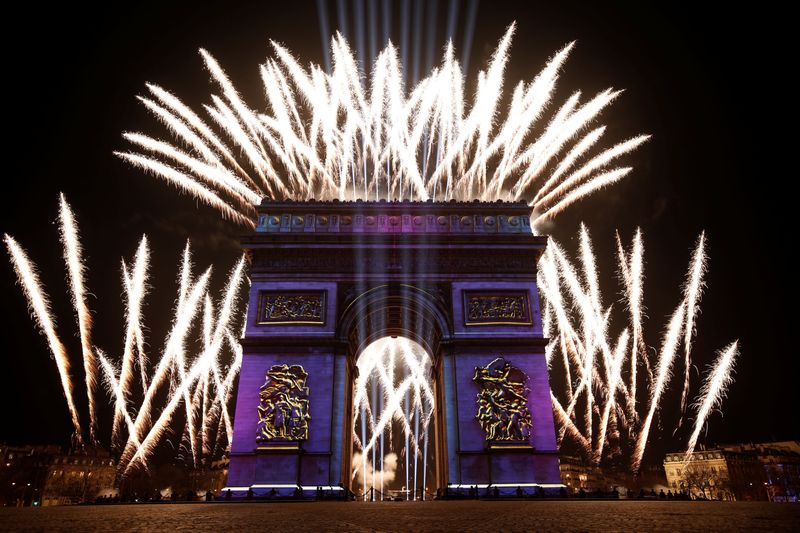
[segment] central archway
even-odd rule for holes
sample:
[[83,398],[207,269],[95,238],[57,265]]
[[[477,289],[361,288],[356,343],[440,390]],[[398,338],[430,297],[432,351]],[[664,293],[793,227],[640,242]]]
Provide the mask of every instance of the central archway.
[[423,346],[409,338],[388,336],[373,341],[359,355],[356,361],[357,370],[353,398],[353,454],[351,462],[351,485],[358,499],[369,501],[428,499],[431,494],[429,480],[435,486],[436,441],[434,437],[435,427],[436,402],[432,372],[433,359]]
[[446,479],[444,454],[443,430],[440,426],[444,408],[440,382],[442,346],[451,338],[452,328],[445,311],[447,301],[436,286],[417,287],[400,283],[356,288],[342,313],[339,336],[346,345],[351,370],[348,400],[349,426],[345,433],[349,451],[344,453],[344,469],[350,489],[358,499],[373,501],[390,499],[417,500],[430,498]]

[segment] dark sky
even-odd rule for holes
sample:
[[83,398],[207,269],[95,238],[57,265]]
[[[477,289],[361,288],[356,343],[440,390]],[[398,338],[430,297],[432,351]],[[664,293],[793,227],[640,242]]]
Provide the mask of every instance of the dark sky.
[[[795,138],[786,134],[792,93],[785,80],[796,60],[788,60],[788,16],[759,3],[754,11],[651,5],[580,6],[573,3],[483,2],[479,10],[471,63],[473,72],[484,63],[509,22],[518,21],[507,80],[531,79],[553,52],[571,40],[579,41],[560,79],[560,100],[579,87],[586,96],[610,86],[627,90],[603,116],[608,139],[621,139],[650,132],[654,139],[627,159],[636,169],[623,183],[569,209],[552,234],[571,248],[580,220],[589,224],[599,258],[607,302],[616,294],[613,272],[613,231],[618,228],[627,241],[639,225],[645,233],[647,330],[650,345],[657,345],[665,320],[677,303],[692,246],[701,229],[707,231],[710,266],[694,354],[702,370],[717,350],[738,337],[743,351],[723,413],[712,416],[707,442],[800,438],[796,414],[796,350],[790,346],[790,265],[786,257],[790,238],[789,187]],[[196,49],[203,46],[214,54],[251,103],[261,101],[257,66],[269,53],[268,38],[284,43],[303,60],[323,60],[314,2],[287,2],[198,7],[198,3],[109,3],[98,11],[73,4],[52,9],[25,2],[7,22],[17,30],[4,33],[4,204],[0,214],[0,230],[17,238],[38,265],[53,302],[60,333],[79,367],[77,330],[67,296],[56,225],[58,193],[63,190],[76,211],[87,255],[97,345],[119,355],[123,336],[119,259],[132,256],[142,232],[152,237],[154,292],[145,310],[151,347],[161,349],[173,300],[180,251],[187,236],[194,238],[197,266],[215,264],[218,281],[235,260],[238,229],[220,221],[217,213],[117,160],[111,151],[125,147],[120,132],[135,129],[163,137],[163,131],[135,99],[148,80],[160,84],[194,106],[207,101],[211,88]],[[9,262],[0,260],[4,331],[0,361],[1,442],[67,443],[70,426],[56,371],[43,338],[33,329]],[[657,449],[681,447],[668,431],[658,431]],[[676,410],[665,406],[665,424]]]

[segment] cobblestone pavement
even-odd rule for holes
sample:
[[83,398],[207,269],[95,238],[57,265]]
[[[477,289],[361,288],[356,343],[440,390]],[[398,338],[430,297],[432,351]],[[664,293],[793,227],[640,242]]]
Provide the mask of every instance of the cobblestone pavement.
[[439,531],[446,532],[469,531],[754,531],[800,531],[800,505],[738,502],[565,501],[519,502],[459,501],[460,502],[378,503],[349,502],[267,503],[152,504],[38,508],[0,508],[0,531],[68,531],[72,533],[84,531],[203,531],[243,533],[253,531],[340,531],[353,532],[376,531]]

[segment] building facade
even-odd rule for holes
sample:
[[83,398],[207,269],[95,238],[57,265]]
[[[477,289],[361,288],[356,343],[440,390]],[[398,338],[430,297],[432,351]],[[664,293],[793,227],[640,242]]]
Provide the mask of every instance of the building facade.
[[800,444],[796,440],[770,443],[723,445],[710,449],[700,449],[690,454],[688,461],[684,461],[684,452],[668,453],[664,461],[668,484],[673,490],[686,490],[695,498],[737,501],[778,501],[797,502],[800,489]]
[[90,449],[80,453],[72,453],[55,455],[47,468],[46,477],[42,492],[41,506],[66,505],[93,502],[99,497],[115,494],[116,465],[107,451],[100,449]]
[[97,497],[116,492],[115,485],[116,468],[113,460],[106,450],[89,448],[79,453],[64,452],[59,446],[52,445],[40,446],[14,446],[0,445],[0,505],[9,506],[43,506],[75,504],[94,501]]
[[588,464],[579,457],[562,455],[560,457],[560,473],[562,483],[566,486],[568,494],[577,494],[582,490],[586,492],[601,491],[611,490],[601,467],[597,465]]

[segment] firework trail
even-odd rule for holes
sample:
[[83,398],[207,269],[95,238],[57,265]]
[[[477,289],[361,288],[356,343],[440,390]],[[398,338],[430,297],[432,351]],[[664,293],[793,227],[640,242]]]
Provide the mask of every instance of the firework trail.
[[[406,440],[406,488],[410,483],[416,487],[420,481],[417,471],[420,465],[424,473],[427,467],[425,449],[421,441],[426,441],[435,402],[429,379],[431,361],[426,351],[416,343],[405,338],[383,338],[372,343],[361,352],[357,364],[359,371],[355,386],[353,422],[353,438],[360,451],[354,455],[352,479],[362,481],[363,497],[367,499],[367,483],[382,493],[384,485],[395,478],[387,474],[373,477],[368,471],[379,465],[385,468],[386,443],[392,453],[394,444],[392,437],[393,424],[399,425]],[[372,459],[368,466],[364,459],[372,453]],[[408,459],[413,456],[413,465]]]
[[[183,399],[185,394],[199,377],[203,371],[207,371],[208,367],[207,358],[201,356],[194,364],[176,390],[172,392],[166,405],[159,415],[156,421],[139,446],[131,446],[132,458],[126,461],[120,460],[119,468],[124,475],[129,473],[132,467],[139,462],[146,467],[148,457],[153,453],[155,447],[163,437],[168,425],[171,421],[174,414]],[[136,428],[133,433],[137,433]],[[129,444],[134,444],[129,440]]]
[[[103,369],[107,389],[110,395],[118,402],[124,405],[126,401],[119,383],[116,377],[117,373],[113,365],[102,351],[98,349],[98,357]],[[122,413],[123,418],[127,426],[129,432],[133,435],[135,428],[134,422],[126,408]],[[140,446],[139,440],[133,440],[136,447]]]
[[642,301],[643,289],[643,241],[641,231],[638,227],[632,242],[630,255],[626,255],[618,231],[616,235],[618,257],[619,273],[625,287],[625,297],[630,315],[630,319],[633,336],[631,348],[629,387],[630,391],[629,400],[627,404],[628,416],[635,420],[637,416],[636,406],[637,384],[637,370],[638,360],[642,358],[651,383],[653,378],[651,373],[642,331],[642,322],[641,318],[643,313]]
[[[112,435],[112,447],[125,438],[118,464],[120,476],[129,473],[134,464],[148,468],[147,459],[168,433],[167,426],[173,423],[174,409],[188,398],[186,424],[190,442],[195,443],[192,459],[196,467],[225,451],[232,438],[232,426],[229,408],[234,382],[241,368],[242,350],[231,330],[239,319],[243,325],[245,316],[237,312],[237,294],[246,279],[244,256],[239,260],[231,272],[218,308],[209,296],[210,268],[195,281],[192,276],[191,251],[188,242],[184,251],[179,277],[179,291],[174,323],[167,338],[161,358],[151,363],[145,355],[145,342],[141,309],[148,291],[147,280],[149,253],[146,236],[140,241],[131,269],[122,260],[122,278],[126,299],[126,324],[122,355],[117,364],[90,340],[91,316],[85,302],[86,289],[79,232],[72,212],[62,194],[60,201],[60,231],[68,273],[73,306],[78,319],[85,364],[87,349],[92,354],[94,366],[85,366],[87,394],[97,429],[97,396],[88,394],[102,376],[114,407]],[[11,236],[5,234],[4,241],[35,322],[47,339],[58,369],[74,428],[76,442],[82,445],[82,431],[74,398],[67,352],[57,335],[46,295],[34,267],[23,250]],[[202,338],[198,352],[187,348],[186,343],[195,329],[201,329]],[[214,435],[211,425],[218,417],[219,425],[212,450],[211,439]],[[204,317],[203,324],[195,328],[194,318],[200,312]],[[233,357],[227,361],[222,357],[228,346]],[[137,362],[141,375],[141,383],[135,378]],[[165,405],[160,405],[161,391],[166,393]],[[186,361],[193,361],[187,370],[184,365]],[[156,423],[150,423],[155,412]],[[174,386],[169,388],[170,377]]]
[[[332,67],[329,73],[313,63],[306,69],[281,45],[271,42],[275,55],[259,67],[267,107],[259,112],[247,104],[215,58],[203,48],[199,53],[221,95],[211,95],[203,118],[165,89],[148,83],[149,97],[139,97],[143,105],[165,126],[176,143],[168,143],[141,133],[124,133],[124,138],[139,151],[115,152],[119,157],[169,182],[211,206],[234,221],[252,228],[254,206],[263,198],[282,199],[472,199],[527,200],[535,212],[535,224],[546,222],[580,199],[623,178],[632,170],[628,167],[608,168],[649,139],[643,134],[593,153],[606,128],[595,124],[601,114],[621,93],[608,88],[583,103],[579,91],[558,106],[555,93],[560,71],[574,47],[574,42],[559,50],[530,82],[520,81],[510,92],[504,77],[515,27],[513,23],[501,38],[485,69],[479,73],[473,100],[469,100],[463,71],[449,42],[439,65],[414,86],[404,86],[403,67],[391,42],[377,57],[369,78],[365,79],[347,41],[338,33],[331,38]],[[545,125],[546,109],[557,109]]]
[[[195,315],[199,310],[199,303],[203,298],[211,272],[210,267],[192,287],[185,303],[181,310],[177,315],[167,339],[166,346],[162,355],[153,373],[153,377],[146,391],[135,420],[135,433],[129,435],[118,463],[120,469],[129,462],[132,455],[137,452],[138,447],[134,444],[134,440],[143,441],[145,437],[144,433],[150,425],[153,406],[157,393],[167,380],[176,355],[180,351],[184,350],[184,344]],[[173,389],[171,396],[176,393]],[[182,389],[181,394],[185,393]]]
[[45,294],[34,265],[29,260],[26,253],[10,235],[4,233],[4,241],[19,282],[26,296],[29,309],[37,325],[47,340],[52,355],[56,363],[67,405],[72,421],[75,433],[75,438],[79,445],[83,443],[82,432],[78,412],[74,402],[69,361],[66,350],[55,331],[55,325],[51,315],[48,298]]
[[89,410],[89,438],[92,443],[96,442],[97,418],[95,393],[97,386],[98,370],[97,361],[92,344],[91,335],[92,317],[85,300],[84,275],[85,267],[83,263],[81,247],[77,228],[73,214],[63,194],[60,194],[60,225],[64,259],[68,269],[68,276],[73,305],[76,312],[80,336],[84,367],[86,388]]
[[147,272],[149,264],[149,250],[146,236],[143,236],[137,249],[133,265],[133,271],[129,274],[125,260],[121,261],[122,267],[123,283],[127,297],[126,314],[127,327],[125,336],[119,385],[122,392],[122,398],[117,397],[112,433],[112,442],[116,443],[126,404],[125,398],[130,396],[135,364],[135,353],[139,353],[143,387],[146,380],[144,372],[145,364],[143,335],[141,329],[141,306],[147,290]]
[[657,366],[655,382],[650,395],[648,412],[637,440],[635,449],[631,464],[634,471],[638,471],[645,449],[654,415],[660,404],[661,397],[671,376],[671,370],[680,340],[681,328],[685,313],[685,307],[682,303],[674,312],[664,336]]
[[701,431],[711,411],[719,406],[727,391],[728,387],[732,380],[731,374],[738,354],[738,342],[735,341],[719,352],[716,361],[709,368],[710,373],[700,392],[700,396],[696,404],[697,409],[694,429],[690,438],[684,460],[688,461],[695,447]]
[[193,178],[157,160],[133,153],[114,152],[117,156],[142,169],[150,172],[171,182],[180,189],[191,194],[205,203],[219,210],[223,216],[248,227],[254,228],[252,220],[249,216],[240,212],[230,205],[216,193],[198,182]]
[[[537,285],[541,295],[543,316],[547,319],[548,337],[547,358],[550,366],[563,365],[566,378],[564,399],[553,396],[554,415],[559,429],[559,442],[566,438],[575,443],[591,463],[598,464],[608,456],[621,455],[623,445],[630,446],[630,464],[633,471],[639,470],[648,442],[655,416],[663,402],[682,343],[684,360],[691,347],[686,340],[693,326],[692,316],[697,315],[705,268],[705,235],[701,234],[692,255],[681,302],[673,312],[652,369],[643,333],[643,239],[640,229],[636,231],[628,253],[616,234],[616,253],[623,298],[629,323],[615,339],[610,332],[611,308],[603,308],[593,247],[587,229],[582,225],[578,237],[579,252],[577,264],[573,264],[559,244],[552,239],[539,262]],[[703,391],[700,404],[719,402],[729,381],[728,360],[720,356]],[[647,371],[646,389],[647,401],[640,405],[636,404],[637,386],[636,371],[639,360]],[[704,421],[713,406],[697,412]],[[624,443],[620,431],[625,431]]]
[[622,367],[624,363],[626,350],[629,337],[628,329],[625,329],[620,336],[616,347],[608,381],[608,397],[605,404],[599,428],[597,445],[595,450],[593,459],[598,464],[602,458],[602,451],[605,445],[605,441],[609,418],[611,411],[615,404],[614,398],[617,385],[620,379]]
[[[227,326],[233,314],[244,271],[245,259],[243,256],[239,261],[231,274],[225,293],[224,300],[211,338],[211,342],[199,355],[187,373],[181,372],[179,385],[173,392],[167,404],[142,441],[140,446],[136,447],[131,459],[124,462],[120,460],[120,469],[126,474],[139,462],[146,464],[148,457],[152,454],[157,443],[161,441],[170,423],[175,412],[183,400],[187,403],[187,423],[190,435],[189,439],[193,444],[197,439],[198,431],[189,420],[195,418],[200,407],[200,400],[192,401],[189,394],[192,386],[203,374],[211,371],[217,364],[217,357],[223,342],[226,338],[225,334]],[[193,456],[197,455],[198,451],[193,449]],[[137,435],[142,435],[140,430]],[[197,307],[196,303],[191,307]]]
[[691,352],[692,338],[695,332],[695,318],[704,286],[704,276],[706,269],[705,240],[705,232],[699,236],[697,245],[692,258],[692,267],[684,288],[684,294],[686,305],[686,323],[684,329],[685,372],[684,386],[681,401],[681,418],[679,422],[679,427],[682,422],[685,411],[689,393],[691,362]]

